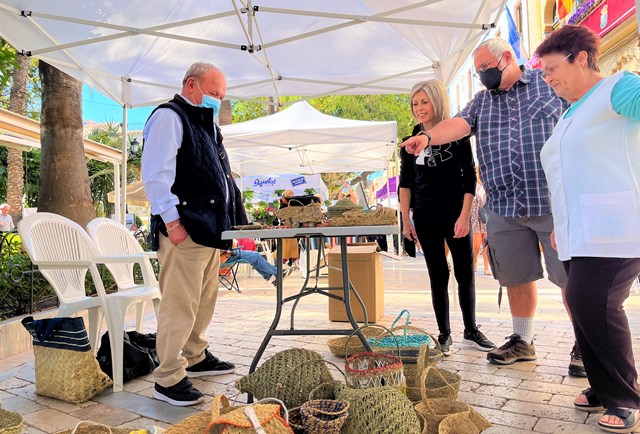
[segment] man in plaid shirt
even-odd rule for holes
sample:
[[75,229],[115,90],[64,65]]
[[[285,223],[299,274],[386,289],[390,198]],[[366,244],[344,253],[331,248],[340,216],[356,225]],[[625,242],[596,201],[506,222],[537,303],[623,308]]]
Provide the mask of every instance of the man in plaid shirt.
[[[537,302],[536,280],[544,277],[539,245],[542,245],[545,263],[549,280],[562,288],[563,296],[567,278],[564,269],[551,245],[550,236],[553,226],[548,188],[539,157],[542,146],[551,135],[555,124],[568,106],[543,80],[541,71],[520,69],[512,48],[508,42],[498,37],[482,43],[474,53],[474,65],[480,79],[487,89],[478,93],[461,112],[451,119],[445,120],[430,130],[409,139],[402,144],[408,152],[418,155],[425,147],[445,144],[474,133],[476,137],[479,169],[487,196],[488,220],[487,226],[490,261],[494,276],[507,290],[513,323],[513,333],[504,345],[489,352],[487,358],[490,362],[502,365],[537,359],[533,342],[534,315]],[[586,376],[577,343],[571,352],[570,375]]]

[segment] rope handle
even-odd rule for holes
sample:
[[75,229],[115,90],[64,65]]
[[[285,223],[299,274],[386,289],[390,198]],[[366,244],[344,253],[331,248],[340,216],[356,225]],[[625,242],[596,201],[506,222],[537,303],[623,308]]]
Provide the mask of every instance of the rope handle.
[[112,433],[111,427],[108,426],[103,424],[91,421],[80,421],[75,425],[70,434],[76,434],[77,431],[79,427],[83,424],[91,424],[88,426],[98,426],[106,428],[110,434]]
[[[436,361],[435,360],[432,362],[430,350],[430,346],[428,344],[425,344],[420,348],[420,352],[418,358],[417,364],[419,372],[422,372],[428,366],[435,366]],[[441,352],[441,346],[439,342],[432,334],[426,333],[434,344],[434,349]],[[425,347],[425,353],[424,357],[422,357],[423,346]],[[426,360],[426,364],[423,364]]]
[[[365,328],[379,328],[384,330],[391,336],[392,336],[396,344],[397,352],[397,356],[401,359],[400,345],[398,340],[391,330],[386,327],[381,325],[370,324],[366,324],[359,327],[351,333],[346,341],[345,340],[344,353],[346,356],[348,348],[348,343],[353,336],[359,332],[360,332]],[[379,341],[375,342],[374,346],[376,346]]]
[[410,314],[408,310],[404,309],[398,314],[398,316],[397,317],[391,325],[392,330],[395,326],[396,327],[397,322],[401,319],[404,314],[406,313],[406,319],[405,324],[407,327],[410,323]]
[[[211,403],[212,407],[211,411],[212,421],[219,419],[221,415],[220,408],[226,409],[231,407],[230,403],[228,399],[224,394],[214,396]],[[276,398],[264,398],[252,404],[250,404],[239,406],[236,408],[249,407],[258,404],[270,402],[272,401],[275,402],[281,406],[281,410],[284,414],[284,419],[288,422],[289,418],[289,414],[288,410],[285,405],[282,401]]]
[[316,393],[324,387],[329,387],[334,388],[334,387],[337,382],[324,382],[315,387],[309,392],[308,396],[308,400],[310,401],[316,399],[315,397],[315,393]]
[[434,369],[437,374],[438,374],[445,384],[447,386],[451,389],[455,396],[456,390],[444,377],[440,370],[432,365],[430,365],[425,368],[420,377],[420,385],[422,401],[427,405],[433,410],[429,405],[428,400],[429,399],[426,392],[426,381],[430,370]]

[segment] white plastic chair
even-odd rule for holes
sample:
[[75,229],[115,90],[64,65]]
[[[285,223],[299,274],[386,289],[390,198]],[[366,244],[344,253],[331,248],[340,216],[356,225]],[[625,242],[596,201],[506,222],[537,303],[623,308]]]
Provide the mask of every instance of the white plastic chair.
[[[54,289],[60,301],[59,315],[65,316],[85,309],[89,309],[89,335],[95,352],[100,332],[102,318],[104,314],[111,337],[110,342],[113,371],[113,389],[116,393],[123,389],[123,340],[114,337],[123,336],[125,313],[130,306],[146,301],[159,299],[159,289],[154,275],[144,263],[149,260],[145,255],[103,256],[85,230],[73,221],[59,215],[48,213],[36,213],[22,219],[18,226],[23,245],[31,259]],[[144,280],[150,286],[142,286],[107,294],[96,265],[98,263],[130,263],[135,262],[140,264]],[[99,297],[88,297],[86,293],[85,278],[87,270],[91,273]]]
[[[87,231],[102,255],[108,257],[124,255],[144,255],[146,258],[141,265],[143,269],[143,276],[147,275],[148,279],[144,277],[144,284],[140,285],[135,283],[134,276],[134,262],[123,263],[107,262],[106,266],[114,278],[119,291],[129,290],[142,291],[149,290],[157,315],[157,305],[160,299],[159,285],[149,259],[158,257],[156,252],[145,252],[128,228],[110,219],[104,218],[96,218],[87,225]],[[136,304],[136,331],[140,332],[144,313],[146,299]],[[145,289],[153,286],[156,290]]]

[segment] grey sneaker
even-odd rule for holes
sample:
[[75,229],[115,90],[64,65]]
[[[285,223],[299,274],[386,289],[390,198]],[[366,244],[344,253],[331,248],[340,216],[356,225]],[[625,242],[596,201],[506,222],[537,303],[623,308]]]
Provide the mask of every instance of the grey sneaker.
[[576,341],[571,352],[571,360],[568,369],[568,375],[576,377],[588,377],[584,366],[580,349]]
[[491,351],[487,354],[487,360],[492,363],[502,365],[509,365],[521,361],[530,361],[538,359],[536,357],[534,343],[528,344],[521,340],[520,336],[517,334],[513,334],[506,339],[510,339],[505,344],[498,348]]
[[445,334],[441,333],[438,337],[438,341],[440,345],[441,351],[443,355],[447,356],[451,355],[451,351],[450,347],[452,344],[452,339],[450,334]]

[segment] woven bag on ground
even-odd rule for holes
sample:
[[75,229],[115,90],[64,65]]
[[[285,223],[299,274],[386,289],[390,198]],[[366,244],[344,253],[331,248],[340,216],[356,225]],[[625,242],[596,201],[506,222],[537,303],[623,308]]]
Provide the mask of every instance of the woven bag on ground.
[[[362,352],[354,354],[346,359],[345,364],[345,378],[346,384],[350,387],[358,389],[364,389],[373,387],[388,386],[394,387],[404,394],[406,391],[406,381],[403,370],[403,365],[399,356],[390,354],[373,352]],[[381,328],[388,331],[384,326],[361,326],[349,338],[353,338],[356,333],[364,328],[369,327]],[[397,345],[395,350],[398,351]]]
[[[417,359],[419,351],[421,345],[426,344],[431,347],[434,347],[434,338],[422,329],[409,325],[410,315],[409,311],[405,309],[401,311],[392,324],[390,329],[387,333],[383,333],[376,338],[370,338],[368,339],[375,351],[395,354],[399,347],[399,355],[404,363],[415,363]],[[402,316],[406,316],[404,325],[397,326],[398,322],[404,317]]]
[[259,399],[271,397],[283,401],[287,408],[293,408],[302,405],[307,399],[310,391],[320,384],[332,381],[332,377],[320,354],[306,349],[295,348],[282,351],[276,354],[263,363],[256,371],[241,378],[237,383],[237,387],[241,392],[251,394]]
[[302,417],[300,413],[300,407],[297,407],[289,410],[289,424],[293,430],[294,434],[305,434],[305,430],[302,421]]
[[475,410],[470,407],[470,411],[469,418],[476,427],[480,433],[492,426],[492,424]]
[[0,434],[19,434],[23,427],[23,420],[22,416],[18,413],[0,409]]
[[[428,366],[435,363],[434,359],[430,359],[431,351],[436,349],[430,349],[428,345],[425,344],[421,346],[416,363],[403,364],[403,369],[407,383],[406,396],[414,403],[420,402],[422,398],[422,393],[420,385],[420,377],[426,366]],[[433,341],[438,345],[437,340]]]
[[467,415],[460,414],[456,414],[445,417],[440,423],[438,430],[438,434],[479,434],[480,431],[478,429],[472,422]]
[[[288,415],[286,408],[278,403],[264,402],[267,401],[280,401],[270,398],[248,405],[228,411],[223,410],[230,405],[225,395],[218,395],[212,402],[211,421],[205,433],[210,434],[254,434],[257,432],[267,434],[294,434],[287,421]],[[285,413],[284,418],[281,414],[282,409]]]
[[22,320],[22,324],[33,337],[33,347],[35,362],[36,393],[40,395],[55,398],[73,403],[81,403],[89,400],[107,388],[112,385],[111,379],[101,370],[91,348],[82,318],[63,317],[35,320],[31,317],[27,317]]
[[457,398],[460,386],[461,378],[458,374],[452,372],[444,369],[437,368],[434,366],[427,366],[421,375],[420,380],[421,395],[423,401],[434,398],[446,398],[454,400]]
[[329,399],[322,399],[320,400],[311,400],[304,403],[300,408],[303,425],[307,434],[340,434],[342,428],[348,416],[349,402]]
[[58,434],[149,434],[148,431],[143,429],[139,430],[128,428],[115,428],[92,421],[81,421],[76,424],[74,428],[69,429],[55,433]]
[[[470,408],[468,404],[442,398],[438,398],[436,399],[431,399],[418,403],[415,407],[415,411],[419,414],[424,417],[426,430],[421,431],[425,434],[439,434],[439,428],[440,424],[447,416],[460,414],[467,418],[469,417],[470,412]],[[462,432],[461,432],[455,434],[467,434]]]
[[378,387],[366,389],[353,389],[337,382],[335,386],[335,398],[339,400],[348,401],[350,404],[348,417],[342,429],[342,434],[379,434],[384,433],[393,434],[397,433],[408,434],[420,434],[420,423],[411,403],[406,397],[396,389],[391,387]]

